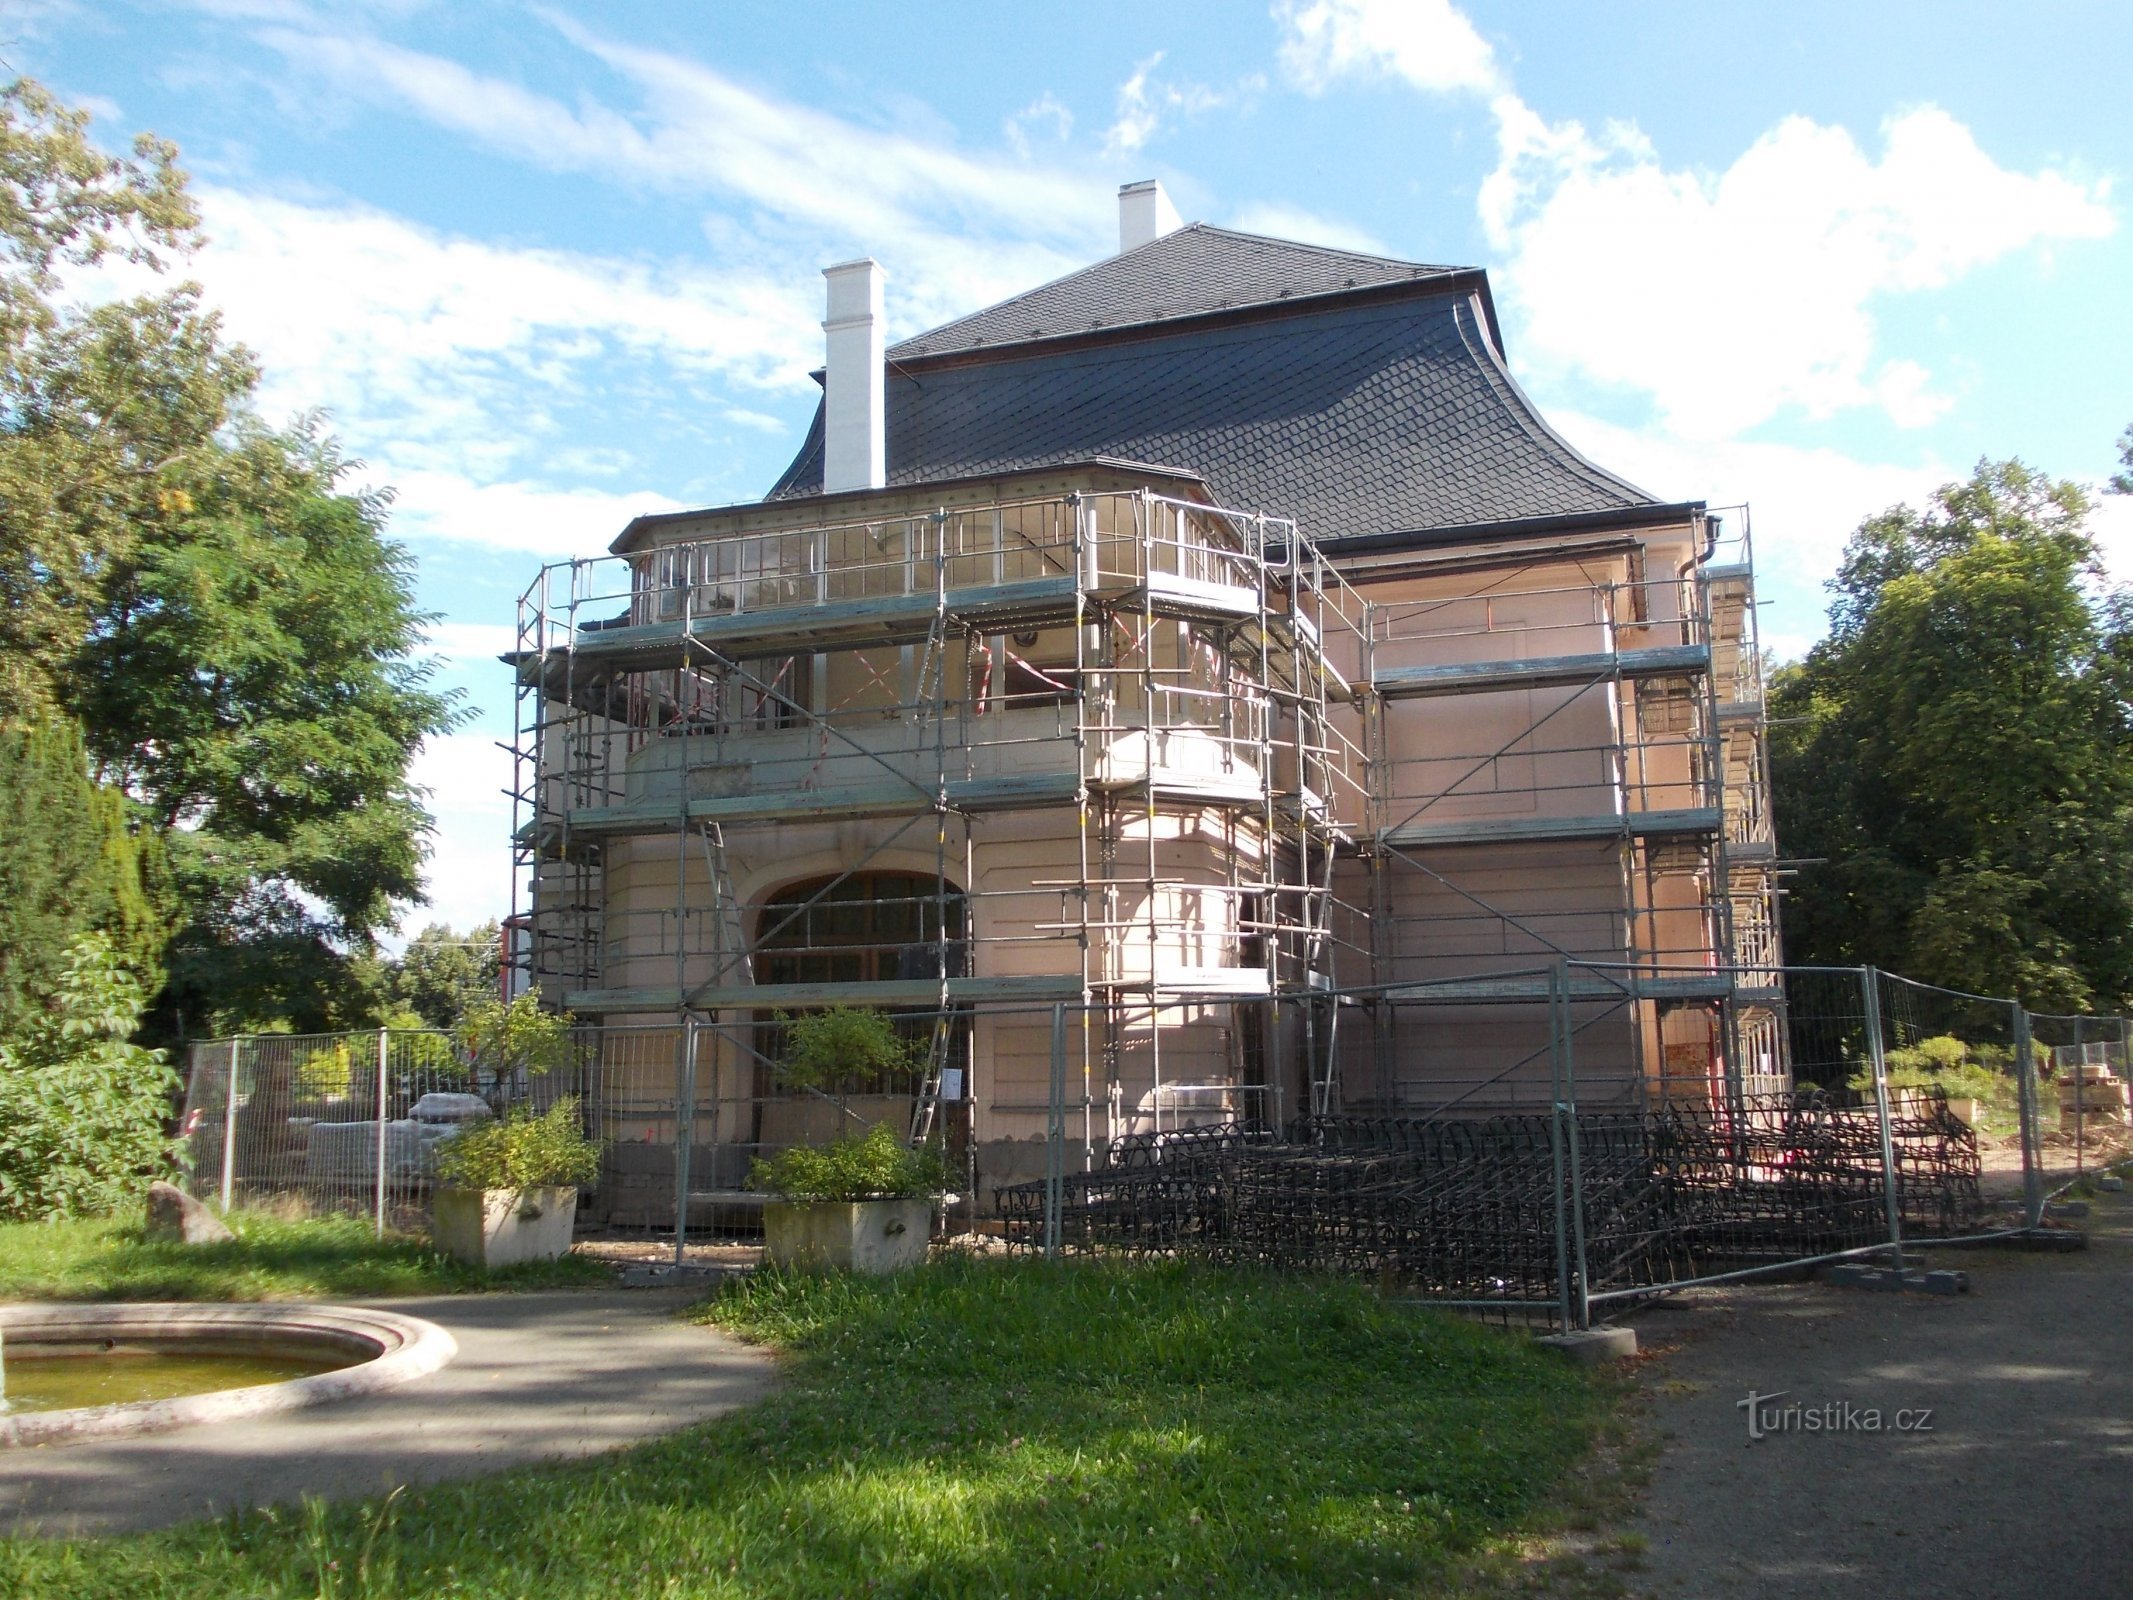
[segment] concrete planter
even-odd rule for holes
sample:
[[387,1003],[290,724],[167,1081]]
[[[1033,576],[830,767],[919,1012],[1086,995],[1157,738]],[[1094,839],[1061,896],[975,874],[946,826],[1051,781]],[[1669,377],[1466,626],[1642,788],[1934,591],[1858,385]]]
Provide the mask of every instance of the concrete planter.
[[927,1250],[934,1202],[929,1198],[856,1201],[768,1201],[763,1210],[766,1264],[883,1275],[921,1263]]
[[432,1239],[440,1252],[488,1270],[525,1261],[554,1259],[569,1251],[579,1191],[572,1185],[509,1189],[475,1190],[440,1187],[432,1195]]

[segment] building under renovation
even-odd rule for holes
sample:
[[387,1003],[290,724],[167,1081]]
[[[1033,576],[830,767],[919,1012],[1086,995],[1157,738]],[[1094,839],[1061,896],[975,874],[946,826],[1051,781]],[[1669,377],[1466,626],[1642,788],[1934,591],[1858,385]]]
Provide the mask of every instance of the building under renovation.
[[[695,1152],[686,1189],[702,1205],[737,1205],[749,1156],[864,1116],[948,1131],[983,1187],[1037,1175],[1060,1121],[1079,1165],[1128,1136],[1229,1121],[1278,1128],[1305,1111],[1505,1111],[1547,1099],[1552,1019],[1568,1017],[1584,1105],[1715,1101],[1785,1079],[1761,697],[1745,514],[1659,500],[1586,460],[1550,429],[1510,376],[1486,275],[1179,224],[1154,184],[1122,191],[1120,253],[1053,283],[885,349],[882,275],[871,261],[829,268],[823,404],[790,466],[761,502],[638,518],[603,557],[550,567],[526,594],[518,652],[518,952],[544,998],[600,1025],[615,1148]],[[783,1018],[830,1004],[894,1011],[927,1062],[920,1082],[862,1085],[836,1105],[781,1092],[771,1071]]]

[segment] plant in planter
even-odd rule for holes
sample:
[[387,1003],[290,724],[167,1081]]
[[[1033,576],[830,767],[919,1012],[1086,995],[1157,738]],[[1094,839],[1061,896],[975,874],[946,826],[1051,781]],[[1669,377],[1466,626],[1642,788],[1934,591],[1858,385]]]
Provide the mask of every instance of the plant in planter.
[[[797,1145],[752,1165],[750,1184],[779,1197],[764,1206],[766,1262],[871,1272],[890,1272],[924,1258],[935,1198],[947,1188],[948,1170],[937,1146],[910,1149],[885,1122],[841,1133],[824,1143]],[[785,1047],[775,1071],[780,1083],[833,1101],[843,1114],[845,1097],[855,1086],[912,1078],[922,1065],[922,1049],[898,1034],[893,1019],[878,1009],[839,1007],[788,1019]]]
[[540,1114],[522,1105],[500,1120],[480,1122],[461,1132],[442,1148],[436,1161],[440,1182],[432,1196],[432,1241],[447,1255],[487,1268],[561,1256],[570,1246],[579,1186],[597,1177],[600,1147],[584,1133],[578,1099],[567,1096]]
[[891,1272],[924,1259],[935,1200],[947,1187],[950,1173],[937,1147],[912,1148],[900,1141],[889,1124],[878,1124],[865,1132],[845,1135],[819,1146],[796,1146],[752,1165],[750,1184],[778,1197],[764,1205],[766,1263],[876,1273]]

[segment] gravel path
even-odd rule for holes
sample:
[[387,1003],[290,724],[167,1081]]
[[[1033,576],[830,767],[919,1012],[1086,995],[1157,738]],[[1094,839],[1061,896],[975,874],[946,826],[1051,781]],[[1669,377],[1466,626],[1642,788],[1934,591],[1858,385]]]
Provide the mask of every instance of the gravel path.
[[[1972,1292],[1947,1298],[1802,1285],[1697,1292],[1633,1316],[1644,1348],[1661,1353],[1643,1372],[1662,1446],[1642,1512],[1631,1528],[1649,1542],[1639,1586],[1661,1596],[1845,1599],[1920,1596],[2055,1600],[2124,1592],[2133,1578],[2133,1194],[2102,1196],[2087,1221],[2090,1249],[2069,1255],[1934,1251],[1929,1264],[1967,1270]],[[1766,1396],[1765,1415],[1800,1406],[1778,1431],[1751,1440],[1742,1402],[1752,1390]],[[1813,1413],[1845,1431],[1805,1431]]]

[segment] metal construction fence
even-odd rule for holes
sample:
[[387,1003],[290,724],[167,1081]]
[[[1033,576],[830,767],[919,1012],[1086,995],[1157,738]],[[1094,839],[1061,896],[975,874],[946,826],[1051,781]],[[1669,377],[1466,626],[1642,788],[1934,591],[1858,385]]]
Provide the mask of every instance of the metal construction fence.
[[[1762,1005],[1774,1011],[1791,1088],[1749,1094],[1734,1073],[1701,1099],[1626,1094],[1617,1070],[1581,1071],[1581,1044],[1597,1016],[1642,1004],[1626,982],[1618,1000],[1592,999],[1591,969],[1566,960],[1549,973],[1547,1041],[1440,1104],[1305,1116],[1278,1130],[1239,1122],[1124,1140],[1099,1168],[1004,1188],[996,1202],[1010,1246],[1034,1252],[1188,1253],[1227,1263],[1365,1273],[1435,1303],[1582,1328],[1612,1305],[1686,1287],[1852,1259],[1882,1259],[1902,1273],[1925,1246],[2037,1233],[2050,1203],[2085,1171],[2133,1155],[2127,1122],[2125,1018],[2035,1016],[2009,1000],[1963,994],[1869,969],[1792,969],[1754,974]],[[1518,1075],[1545,1073],[1545,1103],[1490,1112]]]
[[[1857,1255],[1906,1263],[1919,1246],[2040,1229],[2050,1201],[2086,1172],[2133,1154],[2127,1097],[2128,1021],[2114,1016],[2052,1016],[1867,969],[1797,968],[1735,975],[1758,996],[1754,1022],[1721,1016],[1738,1070],[1714,1074],[1703,1094],[1659,1093],[1621,1063],[1624,1032],[1666,1033],[1667,1015],[1619,971],[1567,962],[1498,976],[1504,993],[1480,1067],[1397,1083],[1396,1064],[1441,1057],[1472,1018],[1476,980],[1326,995],[1310,1086],[1285,1104],[1266,1084],[1162,1083],[1123,1124],[1072,1045],[1086,1020],[1077,1005],[1020,1007],[1015,1033],[1049,1061],[1048,1084],[1009,1107],[1031,1126],[1026,1139],[981,1144],[975,1135],[968,1033],[932,1122],[962,1178],[955,1225],[997,1233],[1015,1251],[1192,1253],[1220,1261],[1368,1274],[1430,1300],[1580,1326],[1610,1304],[1686,1285]],[[756,1157],[885,1121],[904,1129],[923,1119],[911,1092],[796,1094],[774,1086],[775,1020],[571,1029],[567,1051],[540,1072],[488,1073],[443,1033],[394,1030],[204,1041],[191,1047],[184,1148],[193,1192],[229,1205],[277,1200],[371,1216],[379,1229],[412,1221],[426,1204],[439,1150],[463,1117],[576,1099],[603,1159],[579,1213],[587,1226],[689,1240],[754,1237],[763,1197],[748,1184]],[[916,1034],[968,1027],[964,1010],[899,1017]]]

